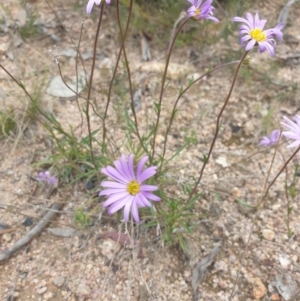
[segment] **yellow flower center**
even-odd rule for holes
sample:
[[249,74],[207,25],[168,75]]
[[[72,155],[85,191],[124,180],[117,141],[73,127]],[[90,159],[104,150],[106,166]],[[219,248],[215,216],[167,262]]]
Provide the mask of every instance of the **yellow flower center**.
[[266,35],[261,29],[255,28],[250,31],[250,35],[252,38],[258,42],[262,42],[266,40]]
[[127,186],[127,190],[131,195],[135,195],[139,193],[140,189],[140,185],[138,181],[131,181]]
[[195,12],[196,16],[200,15],[201,12],[199,8],[196,8]]

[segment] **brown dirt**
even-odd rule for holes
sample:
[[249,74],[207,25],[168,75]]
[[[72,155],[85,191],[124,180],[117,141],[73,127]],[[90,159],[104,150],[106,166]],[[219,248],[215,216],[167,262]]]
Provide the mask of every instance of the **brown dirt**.
[[[292,116],[298,112],[299,61],[295,57],[299,50],[300,5],[296,2],[290,12],[288,25],[285,29],[286,43],[278,44],[276,58],[272,59],[266,54],[251,53],[252,61],[250,70],[245,67],[240,76],[230,102],[223,115],[221,131],[212,156],[201,183],[204,192],[194,210],[194,233],[186,236],[189,252],[184,255],[179,249],[163,245],[159,229],[148,229],[142,222],[137,233],[143,252],[143,257],[134,250],[103,236],[107,232],[120,230],[124,233],[127,229],[118,217],[110,218],[100,210],[101,204],[92,200],[93,194],[84,188],[84,183],[62,187],[47,200],[42,192],[33,196],[38,184],[29,177],[36,177],[39,170],[31,165],[47,157],[51,149],[51,141],[46,131],[38,122],[28,126],[24,117],[24,111],[29,104],[20,89],[0,70],[0,109],[12,106],[19,115],[19,129],[26,129],[23,135],[16,135],[1,141],[0,165],[0,223],[10,226],[14,231],[0,235],[0,252],[11,246],[31,228],[22,225],[26,217],[33,217],[34,224],[55,201],[65,203],[62,212],[48,228],[78,229],[71,237],[59,237],[46,230],[9,260],[0,266],[0,296],[1,300],[187,300],[194,300],[191,285],[193,269],[200,260],[210,252],[216,242],[222,242],[222,249],[215,262],[199,285],[199,300],[228,300],[238,275],[235,295],[232,300],[253,300],[256,295],[262,300],[284,300],[274,286],[275,277],[283,276],[290,285],[300,279],[299,212],[298,195],[292,201],[293,209],[289,223],[296,234],[289,240],[287,236],[286,215],[285,173],[280,176],[259,210],[255,210],[263,190],[274,150],[258,148],[257,144],[262,135],[279,126],[282,115]],[[169,139],[168,157],[185,141],[186,132],[195,131],[196,143],[181,153],[172,165],[180,171],[168,173],[171,185],[160,188],[179,194],[175,186],[189,182],[202,166],[201,156],[210,146],[216,119],[230,85],[234,68],[230,67],[218,72],[191,88],[180,101],[179,111]],[[48,50],[64,50],[74,47],[45,2],[37,1],[32,8],[38,12],[40,24],[47,32],[16,47],[11,46],[13,61],[5,53],[1,53],[0,62],[22,82],[31,93],[41,86],[43,110],[53,112],[65,129],[70,123],[76,129],[81,117],[75,100],[50,96],[45,91],[51,78],[58,74],[57,66]],[[221,38],[216,44],[199,49],[196,45],[174,49],[168,75],[168,86],[164,95],[162,120],[167,119],[181,85],[186,86],[191,75],[197,76],[210,66],[207,60],[218,63],[216,58],[240,49],[236,37],[229,37],[230,47]],[[137,113],[139,122],[143,128],[154,120],[153,101],[157,99],[160,87],[161,67],[164,61],[161,49],[156,49],[154,42],[150,44],[153,59],[149,62],[141,62],[139,45],[131,30],[127,45],[134,88],[144,90],[141,106]],[[114,4],[106,10],[102,32],[100,36],[92,99],[99,109],[103,108],[107,91],[107,75],[111,73],[117,54],[118,38],[115,32],[114,17],[115,9]],[[122,119],[123,110],[129,108],[128,96],[123,97],[121,88],[113,96],[109,117],[110,138],[114,139],[121,152],[128,152],[122,142],[124,131],[118,127],[116,117]],[[50,2],[77,44],[85,5],[76,10],[63,0]],[[21,7],[16,1],[8,1],[4,6],[10,26],[7,32],[0,32],[1,43],[13,40],[13,23],[22,22]],[[265,1],[263,5],[256,5],[255,9],[273,25],[285,1]],[[86,19],[81,51],[85,53],[92,51],[97,12]],[[77,208],[85,208],[93,217],[94,225],[86,229],[78,228],[73,219]],[[291,152],[284,143],[280,147],[268,178],[272,180]],[[65,77],[69,79],[73,76],[75,59],[61,56],[59,60]],[[164,129],[162,126],[157,140],[158,152],[162,150]],[[292,178],[294,166],[299,162],[296,158],[288,169],[288,183]],[[87,130],[85,122],[76,133],[85,137]],[[94,113],[91,118],[93,129],[100,125]],[[192,51],[199,58],[198,62],[191,63],[190,55]],[[91,58],[85,61],[85,69],[90,70]],[[236,200],[244,200],[250,207],[241,206]],[[61,40],[57,43],[52,40],[51,33]]]

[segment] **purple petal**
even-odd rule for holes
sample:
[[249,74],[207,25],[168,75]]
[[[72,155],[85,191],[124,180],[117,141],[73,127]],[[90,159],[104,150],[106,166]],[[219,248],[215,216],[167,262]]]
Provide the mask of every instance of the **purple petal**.
[[129,181],[118,171],[114,168],[110,166],[105,167],[107,168],[103,168],[102,167],[101,172],[118,182],[120,182],[124,184],[127,184]]
[[137,166],[136,173],[137,179],[140,183],[141,181],[139,179],[140,175],[145,164],[148,159],[148,156],[144,156],[139,162]]
[[127,191],[127,189],[125,188],[116,188],[112,189],[106,189],[99,192],[99,196],[105,195],[109,195],[113,194]]
[[289,148],[296,147],[300,145],[300,140],[297,140],[295,141],[286,147]]
[[249,25],[251,29],[254,29],[255,27],[255,25],[253,17],[250,13],[246,13],[245,15],[247,20],[249,21]]
[[264,146],[269,146],[271,141],[270,140],[268,137],[265,136],[260,140],[259,145]]
[[137,196],[137,202],[140,207],[152,207],[152,205],[144,195],[144,193],[139,193]]
[[117,193],[110,196],[109,197],[109,198],[101,205],[105,208],[112,205],[113,203],[117,203],[124,200],[125,198],[125,200],[130,196],[128,192],[119,192],[121,193]]
[[286,138],[296,140],[300,139],[300,135],[296,133],[289,131],[285,131],[287,132],[283,132],[283,134]]
[[270,135],[271,142],[272,140],[274,143],[278,142],[280,135],[281,131],[277,129],[275,130],[273,130]]
[[140,186],[140,190],[141,192],[148,191],[154,191],[158,190],[158,187],[153,185],[142,185]]
[[130,154],[128,161],[128,169],[130,174],[132,178],[132,179],[136,179],[134,173],[134,155],[132,154]]
[[138,207],[135,200],[133,200],[131,208],[132,215],[135,221],[138,223],[140,222],[139,214],[138,211]]
[[259,28],[260,22],[258,14],[256,12],[254,20],[254,28]]
[[245,50],[248,51],[252,49],[256,43],[256,42],[253,38],[252,41],[251,39],[247,45],[246,44]]
[[145,181],[147,179],[151,177],[155,174],[156,174],[157,167],[155,166],[151,166],[153,167],[150,167],[146,169],[141,173],[139,179],[137,180],[141,183]]
[[248,21],[245,19],[237,16],[237,17],[232,18],[233,23],[234,22],[238,22],[247,23],[248,25]]
[[127,185],[125,185],[121,183],[114,182],[108,181],[104,181],[102,182],[101,182],[100,186],[113,188],[126,189],[127,191]]
[[120,161],[116,161],[115,164],[117,164],[124,175],[125,176],[126,174],[126,177],[129,181],[134,179],[131,174],[129,170],[127,162],[126,157],[125,155],[122,155]]
[[89,1],[86,8],[86,13],[89,14],[90,14],[92,9],[94,5],[94,0],[89,0]]
[[125,204],[129,203],[130,206],[134,197],[130,195],[128,195],[122,199],[119,200],[115,202],[110,206],[108,210],[108,214],[112,214],[116,212],[125,206]]
[[214,21],[218,23],[219,23],[219,20],[216,18],[212,16],[209,16],[205,19],[209,19]]
[[296,123],[292,121],[288,118],[285,116],[283,116],[283,120],[284,119],[286,123],[282,122],[280,122],[282,125],[293,131],[297,131],[296,132],[300,129],[299,128]]
[[133,205],[134,200],[134,198],[132,202],[127,202],[124,207],[124,219],[127,223],[129,221],[130,209],[131,209]]
[[144,197],[153,201],[159,201],[162,199],[156,195],[153,194],[149,192],[143,191],[142,193]]

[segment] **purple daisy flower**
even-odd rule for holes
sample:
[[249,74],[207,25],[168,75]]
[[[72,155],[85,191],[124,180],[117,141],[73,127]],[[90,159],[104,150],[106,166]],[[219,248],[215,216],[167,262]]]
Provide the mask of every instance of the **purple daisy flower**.
[[191,18],[193,17],[198,20],[205,19],[210,19],[216,22],[219,22],[219,20],[213,16],[213,12],[214,8],[211,4],[212,4],[213,0],[208,0],[202,4],[202,0],[186,0],[189,1],[192,5],[187,11],[188,17]]
[[132,153],[129,157],[127,162],[125,155],[122,155],[120,160],[114,161],[115,168],[108,166],[100,171],[117,182],[108,181],[104,181],[99,185],[107,188],[99,193],[99,196],[104,195],[108,196],[108,198],[103,204],[104,208],[108,207],[108,214],[112,214],[124,207],[124,219],[128,223],[130,211],[135,221],[139,223],[140,221],[138,210],[139,207],[151,207],[152,205],[148,200],[156,201],[160,201],[160,198],[150,192],[155,191],[159,188],[153,185],[148,185],[142,184],[144,181],[151,177],[156,173],[157,167],[153,166],[147,168],[143,170],[144,165],[148,159],[148,156],[144,156],[139,162],[136,169],[136,174],[134,171],[134,156]]
[[276,42],[274,38],[275,37],[280,41],[282,41],[283,32],[282,34],[281,30],[285,24],[282,23],[278,24],[275,28],[263,30],[267,20],[260,20],[257,13],[254,18],[250,13],[246,13],[245,16],[247,18],[235,17],[231,21],[246,23],[240,26],[241,45],[246,48],[244,49],[247,51],[251,50],[254,46],[258,45],[258,49],[260,53],[267,50],[273,58],[275,52]]
[[291,120],[285,116],[283,116],[283,118],[285,122],[279,122],[289,131],[283,131],[282,135],[284,135],[287,139],[296,140],[289,145],[288,144],[288,148],[297,147],[300,145],[300,117],[299,115],[295,115],[293,119],[295,120],[293,121]]
[[48,184],[49,185],[57,185],[58,183],[58,179],[56,177],[52,176],[51,175],[49,171],[44,171],[46,172],[40,172],[37,178],[38,181],[40,182],[44,182]]
[[266,136],[262,137],[262,138],[259,143],[259,145],[264,146],[271,146],[277,143],[279,139],[281,132],[280,130],[276,129],[277,130],[273,130],[269,136],[270,137]]
[[[100,4],[102,0],[89,0],[89,1],[86,8],[86,13],[89,14],[90,14],[94,5],[94,4],[99,5],[100,5]],[[106,2],[106,4],[110,4],[111,0],[105,0]]]

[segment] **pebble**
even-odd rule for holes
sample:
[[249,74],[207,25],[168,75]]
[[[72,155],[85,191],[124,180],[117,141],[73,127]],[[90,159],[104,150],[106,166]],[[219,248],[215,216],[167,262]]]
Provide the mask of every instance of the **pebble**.
[[59,276],[57,277],[53,280],[53,284],[59,287],[60,287],[64,284],[65,280],[65,277],[63,276]]
[[280,295],[277,293],[276,293],[272,295],[271,298],[272,301],[280,301],[281,299]]
[[274,231],[269,229],[265,229],[262,231],[263,237],[267,240],[272,241],[274,239],[275,235]]
[[9,242],[12,240],[12,234],[10,233],[4,233],[6,234],[2,234],[4,235],[2,236],[4,241]]
[[254,288],[253,289],[252,294],[255,300],[259,300],[266,294],[267,290],[265,286],[262,282],[260,278],[257,277],[253,279],[252,280]]
[[25,221],[22,223],[25,227],[31,226],[33,223],[33,219],[29,217],[26,217]]
[[47,291],[47,287],[45,286],[41,287],[40,287],[36,289],[37,294],[41,294],[40,295],[46,292]]
[[91,290],[89,286],[83,283],[80,283],[77,288],[76,291],[76,295],[79,296],[86,296],[90,294],[91,292]]

